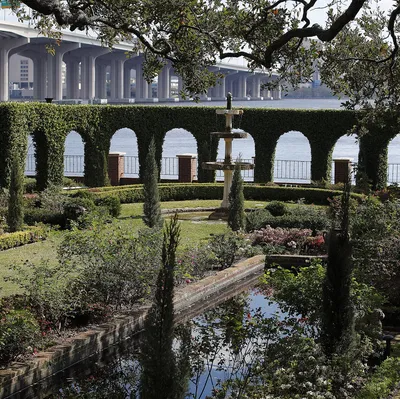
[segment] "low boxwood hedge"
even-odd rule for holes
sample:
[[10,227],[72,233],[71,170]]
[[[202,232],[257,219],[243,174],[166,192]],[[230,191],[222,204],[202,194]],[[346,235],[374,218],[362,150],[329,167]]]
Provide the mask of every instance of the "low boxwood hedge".
[[[341,191],[318,188],[290,187],[273,186],[249,184],[244,186],[244,197],[249,200],[272,201],[296,201],[303,200],[307,203],[312,203],[322,205],[329,205],[328,198],[341,195]],[[222,199],[223,193],[223,184],[213,183],[214,184],[204,183],[176,183],[159,184],[160,201],[182,200],[203,199]],[[143,185],[130,185],[128,186],[104,187],[90,190],[93,195],[98,198],[113,197],[118,197],[122,203],[143,202]],[[351,193],[353,197],[360,200],[364,197],[360,194]]]
[[30,227],[29,230],[27,230],[10,233],[5,233],[0,236],[0,250],[4,250],[27,244],[43,240],[47,237],[49,231],[45,228],[40,226]]

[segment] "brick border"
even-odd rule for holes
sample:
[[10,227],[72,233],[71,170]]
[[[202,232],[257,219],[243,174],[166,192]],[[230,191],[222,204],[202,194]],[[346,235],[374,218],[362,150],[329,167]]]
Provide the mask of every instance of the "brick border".
[[[79,334],[72,338],[67,339],[65,343],[50,348],[44,352],[40,352],[34,359],[24,362],[14,362],[8,370],[0,370],[0,398],[6,398],[28,388],[32,385],[92,356],[128,338],[141,330],[149,306],[143,306],[127,315],[117,316],[110,322],[101,325]],[[176,320],[181,321],[189,319],[202,311],[214,306],[223,300],[231,293],[237,292],[240,288],[245,286],[258,277],[264,269],[265,256],[259,255],[246,260],[195,283],[176,289],[174,301]]]

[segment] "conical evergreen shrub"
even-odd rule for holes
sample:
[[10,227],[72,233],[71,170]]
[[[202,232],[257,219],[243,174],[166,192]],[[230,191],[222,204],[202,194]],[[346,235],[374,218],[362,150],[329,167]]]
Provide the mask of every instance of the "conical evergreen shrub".
[[243,180],[241,176],[240,164],[240,158],[236,163],[233,176],[232,183],[229,195],[229,203],[228,224],[230,228],[234,231],[244,230],[246,218],[245,217],[244,201],[243,186]]
[[23,198],[24,180],[24,176],[22,168],[18,165],[18,160],[14,158],[12,165],[10,181],[9,194],[9,198],[7,220],[8,227],[10,232],[14,232],[22,230],[24,214],[23,211]]
[[143,189],[144,191],[143,218],[144,223],[150,228],[157,227],[162,227],[163,222],[160,205],[158,187],[158,170],[155,158],[155,146],[154,139],[152,139],[148,151],[145,162],[144,185]]

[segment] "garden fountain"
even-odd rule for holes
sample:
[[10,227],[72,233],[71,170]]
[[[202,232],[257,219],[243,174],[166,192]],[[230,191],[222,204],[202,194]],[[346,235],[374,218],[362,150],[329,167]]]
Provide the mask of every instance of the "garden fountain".
[[227,216],[229,205],[229,194],[232,182],[232,173],[236,166],[239,166],[241,170],[248,170],[254,168],[254,164],[239,161],[235,162],[232,162],[232,143],[233,139],[239,139],[246,138],[248,133],[240,129],[233,129],[233,119],[235,115],[242,115],[244,110],[238,109],[232,109],[232,97],[231,93],[227,93],[227,107],[225,110],[217,109],[216,112],[217,115],[225,115],[225,130],[221,132],[212,132],[211,135],[224,139],[225,143],[225,157],[223,162],[206,162],[202,163],[202,168],[208,170],[223,170],[224,174],[224,186],[223,199],[220,208],[210,215],[209,219],[219,219]]

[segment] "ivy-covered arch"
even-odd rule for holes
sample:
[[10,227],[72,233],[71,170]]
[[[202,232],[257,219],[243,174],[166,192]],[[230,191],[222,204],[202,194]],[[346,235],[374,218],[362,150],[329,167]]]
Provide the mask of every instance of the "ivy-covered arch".
[[[2,103],[0,107],[0,186],[8,186],[12,161],[14,157],[18,157],[20,168],[24,167],[27,150],[27,139],[29,134],[34,135],[38,151],[37,166],[39,187],[43,188],[52,183],[61,183],[63,172],[63,158],[65,138],[72,129],[80,134],[85,144],[85,183],[90,186],[102,186],[108,184],[108,155],[111,138],[115,131],[125,127],[133,130],[137,136],[140,170],[140,178],[144,172],[143,167],[151,137],[155,139],[157,161],[160,166],[164,135],[174,128],[180,127],[188,131],[195,137],[197,144],[199,164],[206,161],[214,161],[217,155],[218,139],[211,132],[224,130],[225,121],[223,117],[215,114],[215,107],[145,106],[104,106],[80,105],[62,106],[53,104],[33,103],[26,104],[16,103]],[[282,134],[292,130],[301,132],[309,139],[312,155],[312,180],[324,179],[329,181],[333,148],[337,140],[348,132],[356,124],[356,113],[351,111],[335,110],[293,110],[256,108],[250,109],[246,108],[241,123],[241,128],[250,133],[254,139],[256,161],[255,182],[269,182],[273,180],[273,166],[276,143]],[[371,133],[360,138],[360,167],[364,168],[374,187],[380,188],[386,185],[387,147],[390,140],[395,137],[399,130],[395,121],[377,126],[372,124],[369,129]],[[212,171],[203,171],[200,166],[198,173],[199,182],[209,182],[214,180],[216,174]]]

